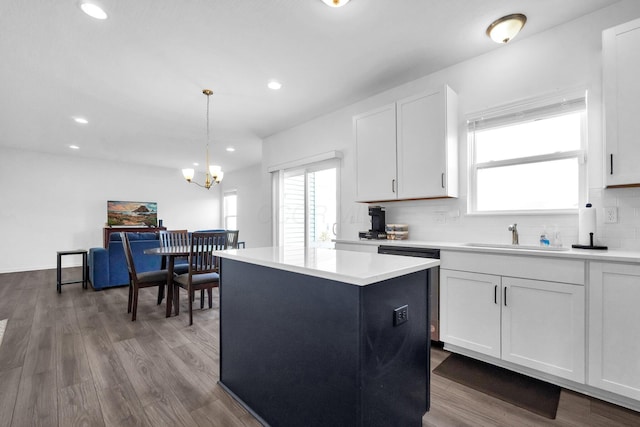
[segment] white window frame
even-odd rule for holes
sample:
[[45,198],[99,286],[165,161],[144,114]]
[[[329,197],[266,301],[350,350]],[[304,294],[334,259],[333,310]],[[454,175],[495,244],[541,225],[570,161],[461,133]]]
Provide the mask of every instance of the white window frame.
[[[234,229],[238,229],[238,214],[237,216],[238,208],[238,192],[234,189],[235,190],[224,191],[223,196],[223,221],[225,229],[229,229],[228,222],[228,217],[235,217],[236,225]],[[227,196],[236,196],[236,215],[227,215]]]
[[[576,158],[578,162],[578,202],[580,207],[585,203],[588,190],[586,156],[588,140],[587,114],[587,90],[574,90],[555,95],[551,97],[543,97],[528,101],[513,104],[475,114],[467,120],[468,128],[468,192],[467,215],[509,215],[518,214],[523,215],[576,214],[578,209],[505,210],[493,211],[477,211],[477,178],[478,170],[491,168]],[[572,111],[578,111],[585,109],[581,122],[581,147],[577,150],[479,163],[475,163],[475,131],[479,129],[487,129],[512,124],[523,123],[532,120],[551,117]]]

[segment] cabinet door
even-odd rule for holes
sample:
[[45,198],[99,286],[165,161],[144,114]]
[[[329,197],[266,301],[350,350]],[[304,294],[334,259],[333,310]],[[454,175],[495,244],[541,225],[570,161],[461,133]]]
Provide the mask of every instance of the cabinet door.
[[395,102],[373,111],[353,117],[353,123],[356,145],[356,200],[361,202],[374,201],[393,200],[397,198],[396,187],[396,113]]
[[584,287],[580,285],[571,285],[562,283],[503,277],[502,303],[503,307],[502,318],[502,359],[571,380],[584,383],[585,377],[585,350]]
[[500,277],[491,275],[440,269],[440,309],[441,341],[481,353],[500,358],[500,320],[501,312]]
[[640,184],[640,145],[639,141],[640,129],[640,81],[638,77],[640,73],[640,19],[603,31],[603,80],[606,152],[605,150],[605,181],[608,186]]
[[635,399],[640,399],[640,266],[636,265],[590,262],[589,300],[589,385],[593,386]]
[[454,92],[445,86],[438,90],[406,98],[397,102],[398,198],[403,199],[457,196],[457,105]]

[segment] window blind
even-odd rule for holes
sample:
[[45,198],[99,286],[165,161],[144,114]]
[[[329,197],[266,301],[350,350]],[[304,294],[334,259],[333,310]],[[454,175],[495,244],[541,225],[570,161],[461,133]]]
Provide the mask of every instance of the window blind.
[[580,97],[543,106],[525,109],[485,115],[467,121],[469,131],[477,131],[491,128],[495,128],[528,121],[540,120],[558,115],[584,110],[586,107],[586,97]]

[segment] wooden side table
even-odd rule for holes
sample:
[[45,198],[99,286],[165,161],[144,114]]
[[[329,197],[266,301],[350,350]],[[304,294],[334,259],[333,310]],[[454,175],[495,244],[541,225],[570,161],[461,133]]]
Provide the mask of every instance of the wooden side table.
[[[70,284],[75,283],[82,283],[82,288],[85,289],[87,288],[87,250],[82,249],[78,249],[79,250],[59,251],[57,253],[57,292],[61,294],[61,289],[62,285]],[[62,282],[61,259],[64,255],[82,255],[82,280],[74,280],[70,281]]]

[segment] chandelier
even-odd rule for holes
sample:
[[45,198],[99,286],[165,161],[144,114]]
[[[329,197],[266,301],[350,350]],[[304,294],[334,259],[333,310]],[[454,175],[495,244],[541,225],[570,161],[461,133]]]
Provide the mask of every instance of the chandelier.
[[192,180],[196,171],[192,168],[182,169],[183,176],[189,183],[193,183],[201,187],[208,189],[215,184],[219,184],[222,180],[224,174],[220,166],[216,165],[211,165],[209,162],[209,142],[210,138],[209,115],[209,106],[210,96],[214,93],[209,89],[205,89],[201,92],[207,96],[206,123],[206,167],[207,167],[204,184],[200,184]]

